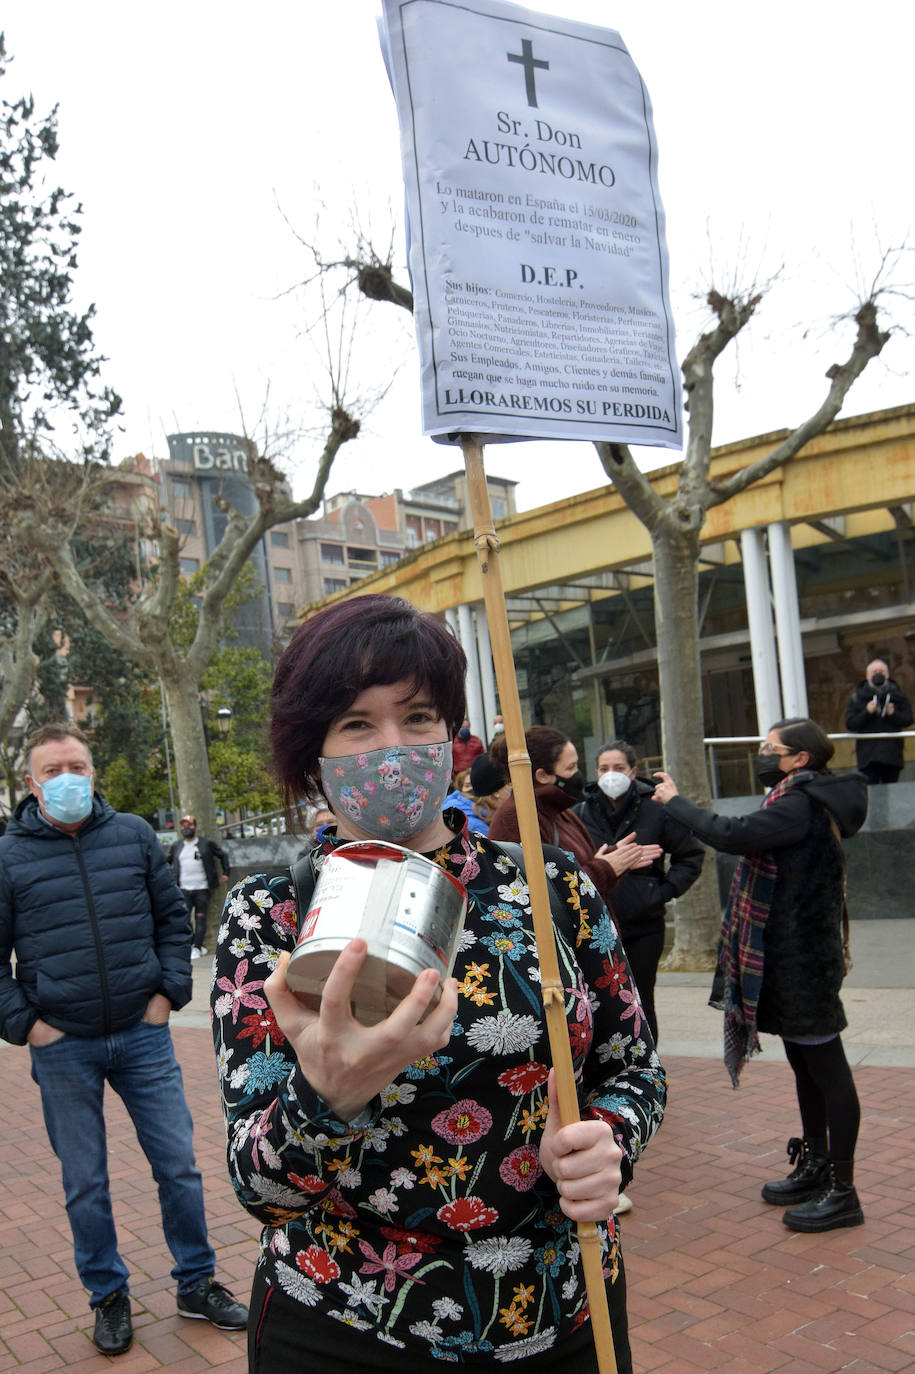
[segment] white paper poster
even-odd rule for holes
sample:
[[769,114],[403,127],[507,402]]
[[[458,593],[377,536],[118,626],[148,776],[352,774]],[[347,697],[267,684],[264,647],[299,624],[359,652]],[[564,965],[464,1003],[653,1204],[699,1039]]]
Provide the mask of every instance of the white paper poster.
[[657,177],[657,153],[648,94],[620,36],[613,31],[542,15],[496,0],[384,0],[389,66],[399,114],[410,229],[410,262],[422,372],[423,431],[445,442],[469,431],[496,439],[536,437],[615,441],[681,447],[680,379],[668,293],[668,263]]

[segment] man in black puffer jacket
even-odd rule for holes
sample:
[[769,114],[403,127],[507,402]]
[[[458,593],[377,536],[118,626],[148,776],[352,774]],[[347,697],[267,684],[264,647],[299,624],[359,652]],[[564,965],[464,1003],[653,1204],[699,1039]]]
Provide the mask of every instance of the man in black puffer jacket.
[[175,1260],[179,1315],[207,1319],[223,1329],[243,1329],[247,1310],[213,1279],[214,1255],[208,1242],[201,1181],[192,1150],[192,1124],[168,1027],[169,1013],[191,1000],[188,913],[151,826],[138,817],[116,812],[93,791],[92,759],[85,736],[73,725],[46,725],[26,744],[29,795],[17,808],[0,842],[0,1035],[14,1045],[28,1044],[50,1142],[60,1161],[76,1266],[95,1313],[94,1341],[103,1354],[116,1355],[129,1348],[132,1336],[126,1265],[118,1252],[108,1179],[103,1097],[106,1080],[123,1099],[157,1180],[165,1237]]

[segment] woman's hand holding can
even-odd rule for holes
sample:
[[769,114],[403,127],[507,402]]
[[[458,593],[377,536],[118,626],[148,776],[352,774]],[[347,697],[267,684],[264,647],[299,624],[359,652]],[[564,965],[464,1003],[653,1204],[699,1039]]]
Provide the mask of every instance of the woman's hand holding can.
[[438,1004],[429,1009],[440,982],[435,970],[427,969],[417,977],[411,990],[387,1018],[367,1028],[352,1015],[351,1002],[354,986],[367,954],[366,941],[355,938],[342,950],[328,976],[318,1012],[308,1009],[287,986],[285,971],[290,956],[284,954],[263,987],[276,1018],[313,1090],[317,1092],[342,1122],[353,1121],[371,1099],[413,1062],[447,1045],[457,1007],[457,983],[452,977],[445,982]]

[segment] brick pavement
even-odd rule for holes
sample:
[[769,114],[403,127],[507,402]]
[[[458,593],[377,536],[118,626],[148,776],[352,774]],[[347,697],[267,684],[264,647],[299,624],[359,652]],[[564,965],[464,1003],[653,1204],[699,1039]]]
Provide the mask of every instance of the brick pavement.
[[[631,1191],[635,1209],[623,1220],[636,1374],[726,1370],[730,1374],[812,1374],[845,1369],[864,1374],[915,1369],[915,1196],[911,1176],[915,1119],[915,1073],[912,1069],[864,1067],[855,1070],[864,1110],[858,1172],[866,1225],[821,1236],[798,1236],[782,1227],[779,1211],[760,1202],[759,1187],[784,1169],[784,1141],[796,1131],[791,1073],[785,1064],[753,1061],[735,1094],[717,1060],[670,1057],[671,1104],[665,1125],[643,1159]],[[26,1052],[0,1044],[0,1372],[99,1371],[109,1364],[90,1344],[91,1318],[74,1270],[56,1163],[48,1147]],[[116,1360],[123,1374],[164,1368],[180,1374],[213,1369],[239,1374],[246,1369],[244,1339],[178,1317],[154,1191],[126,1114],[113,1096],[108,1111],[112,1181],[119,1235],[131,1273],[136,1338],[131,1351]],[[205,1029],[179,1025],[174,1036],[196,1122],[196,1151],[203,1174],[218,1275],[243,1296],[253,1269],[257,1226],[237,1205],[228,1182],[210,1039]]]

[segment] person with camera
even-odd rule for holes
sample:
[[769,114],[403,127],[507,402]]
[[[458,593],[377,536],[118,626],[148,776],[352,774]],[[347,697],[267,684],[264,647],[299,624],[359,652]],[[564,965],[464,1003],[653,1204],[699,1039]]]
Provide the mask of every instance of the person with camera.
[[[913,723],[913,707],[908,697],[890,677],[887,663],[878,658],[867,665],[865,680],[859,683],[847,707],[845,725],[847,730],[859,735],[881,735],[910,728]],[[855,741],[858,769],[866,777],[868,784],[892,783],[898,780],[904,761],[904,740],[885,738],[860,738]]]

